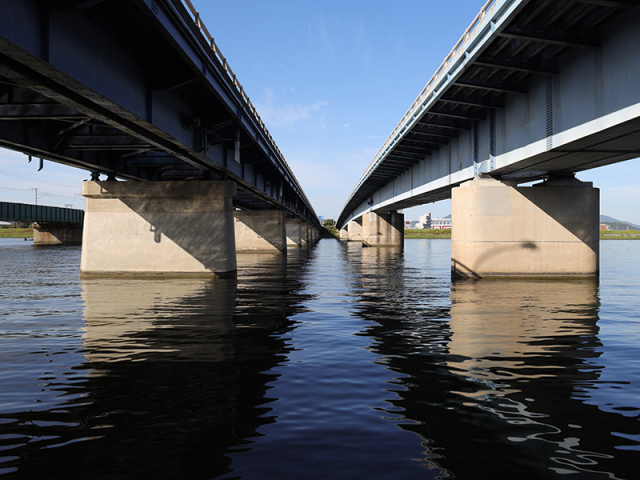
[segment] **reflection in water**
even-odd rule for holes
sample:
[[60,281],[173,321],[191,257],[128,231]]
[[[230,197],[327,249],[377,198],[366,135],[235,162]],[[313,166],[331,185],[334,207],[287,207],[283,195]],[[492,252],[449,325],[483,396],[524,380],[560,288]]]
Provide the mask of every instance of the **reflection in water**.
[[535,476],[540,476],[547,470],[564,473],[602,472],[611,461],[615,443],[610,431],[600,431],[596,437],[581,438],[585,431],[596,429],[600,411],[571,399],[598,380],[601,368],[597,362],[602,345],[598,338],[598,301],[596,280],[550,281],[509,281],[461,282],[453,284],[450,328],[452,332],[447,365],[453,373],[465,379],[464,388],[451,392],[462,396],[464,408],[478,408],[499,433],[493,440],[511,453],[502,462],[514,469],[523,463],[538,467]]
[[[597,379],[597,370],[591,369],[589,359],[598,357],[597,321],[598,301],[596,280],[550,281],[515,280],[509,281],[490,280],[482,282],[457,282],[452,285],[451,298],[450,327],[452,334],[448,349],[453,360],[448,363],[449,367],[478,385],[478,389],[459,393],[470,398],[488,398],[492,396],[508,396],[520,392],[519,385],[535,379],[560,376],[565,380],[570,372],[566,369],[577,361],[585,370],[580,370],[580,380],[591,381]],[[569,366],[560,358],[570,358]]]
[[80,364],[66,366],[76,372],[73,382],[61,381],[45,373],[39,379],[52,401],[49,410],[0,413],[0,443],[9,442],[0,454],[0,473],[19,478],[154,478],[211,478],[229,472],[228,450],[250,443],[259,426],[275,421],[267,405],[272,401],[265,393],[274,377],[268,370],[285,361],[289,348],[278,335],[294,327],[288,317],[303,309],[298,305],[307,297],[296,294],[301,289],[295,273],[307,259],[303,252],[291,256],[250,257],[243,261],[244,274],[237,279],[176,279],[156,280],[95,278],[81,281],[84,324],[79,352],[83,360]]
[[[286,255],[238,254],[238,279],[78,279],[80,248],[45,250],[0,244],[0,257],[7,262],[0,288],[0,372],[0,476],[10,479],[200,479],[453,478],[472,479],[605,478],[636,479],[640,441],[640,382],[638,365],[640,282],[620,268],[596,281],[487,281],[450,283],[450,241],[410,240],[403,250],[324,240],[311,249],[293,249]],[[640,252],[619,242],[603,248],[603,272],[620,262],[640,268]]]
[[[430,304],[432,282],[428,271],[416,276],[398,253],[378,252],[363,249],[358,269],[364,307],[361,311],[363,319],[376,321],[365,332],[377,341],[371,348],[383,356],[380,362],[396,372],[409,376],[398,380],[407,389],[391,404],[405,412],[401,428],[418,433],[423,439],[426,454],[431,456],[430,468],[445,467],[440,477],[473,478],[553,478],[557,475],[577,474],[577,478],[636,478],[634,453],[623,450],[625,442],[621,438],[635,438],[637,425],[618,413],[607,413],[589,403],[589,392],[599,381],[603,367],[598,362],[603,350],[597,325],[599,304],[597,280],[543,281],[510,280],[464,281],[451,285],[449,319]],[[414,300],[417,296],[423,300],[423,306]]]
[[235,279],[215,279],[123,280],[104,278],[99,280],[82,280],[83,299],[86,305],[84,312],[85,327],[83,335],[85,358],[90,362],[143,361],[185,361],[196,360],[214,362],[225,360],[233,356],[232,346],[223,336],[236,328],[232,320],[235,309],[237,283]]

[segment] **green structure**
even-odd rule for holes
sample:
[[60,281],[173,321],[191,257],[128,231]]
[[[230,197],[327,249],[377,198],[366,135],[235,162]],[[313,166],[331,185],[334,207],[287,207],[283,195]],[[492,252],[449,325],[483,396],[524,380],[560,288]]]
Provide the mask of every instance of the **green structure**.
[[33,223],[34,235],[34,244],[41,245],[70,244],[82,244],[82,238],[84,215],[83,210],[15,203],[0,202],[0,221],[20,221]]

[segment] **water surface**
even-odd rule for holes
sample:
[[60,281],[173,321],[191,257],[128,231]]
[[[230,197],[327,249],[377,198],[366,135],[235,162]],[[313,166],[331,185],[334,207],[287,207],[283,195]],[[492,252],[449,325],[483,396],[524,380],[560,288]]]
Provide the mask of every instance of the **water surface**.
[[238,279],[184,280],[79,279],[80,246],[39,248],[21,240],[1,239],[0,248],[0,474],[3,478],[154,479],[299,479],[527,478],[636,479],[640,462],[640,280],[640,243],[629,241],[601,242],[600,280],[548,281],[490,281],[450,283],[450,242],[446,240],[407,240],[404,251],[391,248],[362,248],[359,244],[322,240],[309,250],[292,250],[286,255],[241,254]]

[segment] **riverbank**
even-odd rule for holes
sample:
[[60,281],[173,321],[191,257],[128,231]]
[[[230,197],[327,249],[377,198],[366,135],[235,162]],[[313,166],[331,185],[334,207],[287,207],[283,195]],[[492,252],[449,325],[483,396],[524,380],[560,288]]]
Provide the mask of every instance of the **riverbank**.
[[404,239],[451,239],[451,229],[404,229]]
[[0,228],[0,238],[33,238],[33,228]]
[[[451,239],[451,229],[432,229],[428,230],[408,229],[404,229],[404,235],[405,239]],[[600,240],[640,240],[640,230],[629,230],[625,231],[600,231]],[[29,228],[0,228],[0,238],[33,238],[33,229]],[[332,227],[326,227],[321,233],[322,238],[339,238],[339,233]]]
[[[452,230],[448,229],[429,230],[405,229],[405,239],[451,239],[451,234]],[[610,231],[602,230],[600,233],[600,240],[640,240],[640,230]]]
[[640,230],[628,230],[620,231],[604,230],[600,230],[600,239],[603,240],[640,240]]

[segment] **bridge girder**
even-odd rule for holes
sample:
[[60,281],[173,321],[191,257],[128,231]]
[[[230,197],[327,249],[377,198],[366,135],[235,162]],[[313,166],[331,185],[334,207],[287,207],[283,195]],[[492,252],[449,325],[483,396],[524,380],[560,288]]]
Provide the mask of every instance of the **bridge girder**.
[[[308,199],[224,58],[203,35],[183,3],[178,0],[109,0],[0,0],[0,116],[0,145],[30,155],[90,171],[95,178],[99,175],[133,181],[232,179],[251,201],[246,201],[247,209],[262,204],[297,215],[318,226],[319,222]],[[278,188],[264,182],[266,177],[277,177]],[[21,28],[25,21],[38,28]],[[237,201],[242,206],[244,196]]]
[[[566,51],[591,51],[600,48],[600,28],[619,14],[639,9],[640,1],[578,0],[505,0],[488,3],[465,35],[452,51],[382,147],[350,194],[337,221],[338,228],[350,219],[356,208],[364,209],[363,199],[370,199],[381,187],[380,176],[372,177],[386,163],[407,151],[407,140],[415,141],[423,135],[427,140],[432,129],[432,139],[439,135],[438,150],[456,141],[457,136],[467,132],[473,137],[477,136],[478,124],[491,124],[493,112],[503,110],[506,102],[513,98],[529,96],[531,80],[535,78],[550,79],[557,77],[560,70],[558,60]],[[574,172],[581,168],[575,161],[558,162],[554,168],[549,161],[522,167],[522,179],[542,178],[553,169]],[[418,206],[426,197],[431,201],[447,198],[456,183],[452,182],[446,187],[438,187],[433,194],[416,194],[414,200]],[[611,162],[612,156],[605,158],[605,152],[595,162]],[[402,208],[410,207],[411,200],[401,200]],[[449,165],[450,176],[459,166]],[[391,182],[395,177],[388,176],[386,183]],[[504,174],[516,175],[505,170]],[[477,145],[472,145],[472,153]]]

